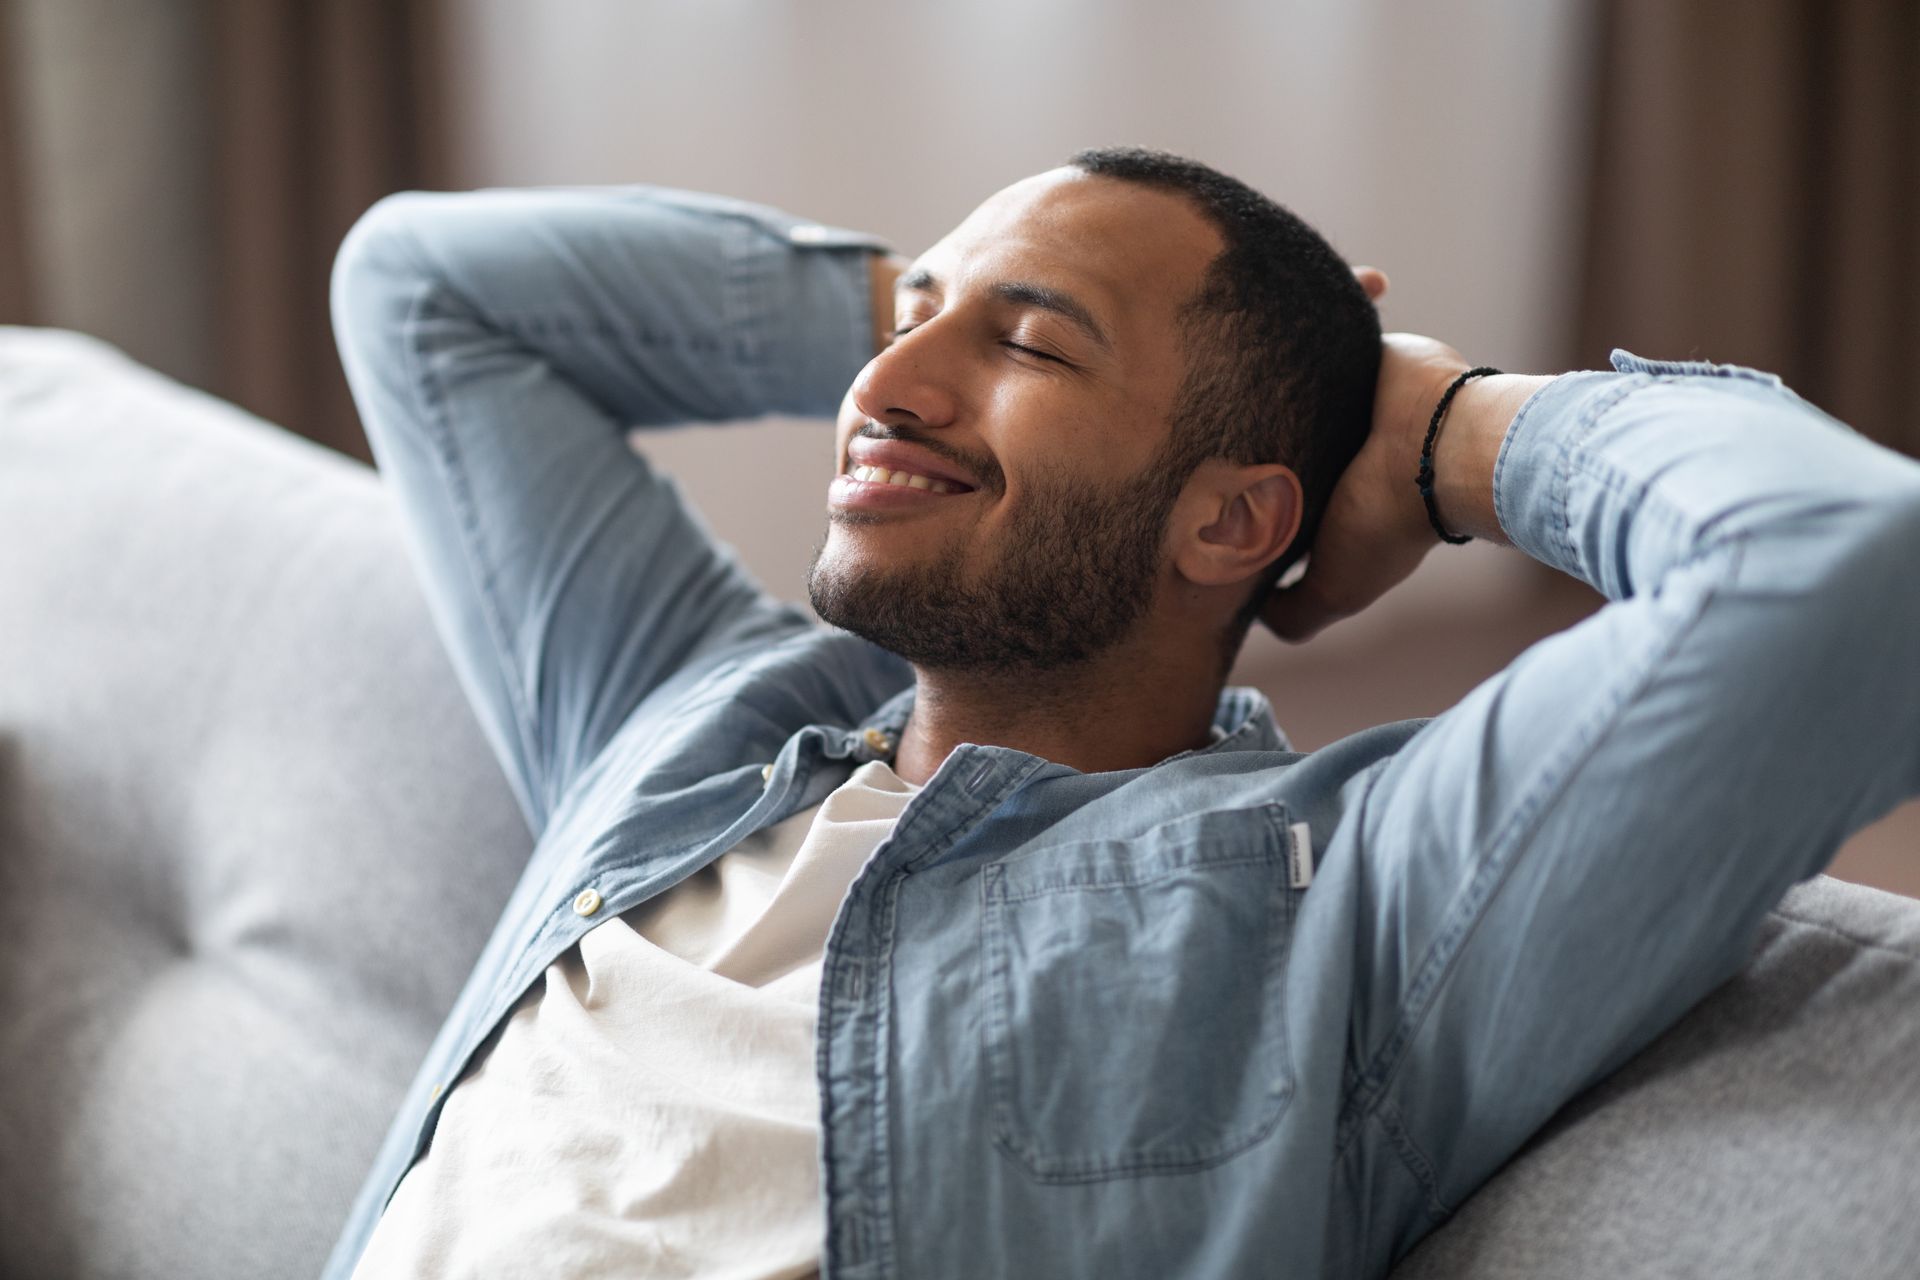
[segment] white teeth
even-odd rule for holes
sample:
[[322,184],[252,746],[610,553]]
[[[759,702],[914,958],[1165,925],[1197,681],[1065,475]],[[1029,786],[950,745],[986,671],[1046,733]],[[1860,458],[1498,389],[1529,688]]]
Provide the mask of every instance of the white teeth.
[[904,471],[892,471],[878,466],[856,465],[849,469],[848,475],[855,480],[871,483],[910,487],[939,494],[949,494],[961,491],[961,487],[949,482]]

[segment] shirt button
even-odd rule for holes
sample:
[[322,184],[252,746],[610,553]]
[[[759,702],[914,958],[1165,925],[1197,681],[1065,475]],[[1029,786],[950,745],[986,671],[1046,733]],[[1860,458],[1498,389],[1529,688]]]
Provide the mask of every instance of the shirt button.
[[602,898],[598,891],[592,888],[582,889],[573,901],[572,906],[574,911],[579,915],[585,917],[594,915],[602,904]]
[[770,763],[763,766],[761,773],[763,784],[770,783],[774,772],[774,765]]
[[797,244],[820,244],[825,242],[830,234],[828,228],[819,224],[800,224],[791,228],[788,235],[791,242]]
[[870,727],[864,731],[863,738],[867,746],[875,752],[882,755],[890,753],[893,748],[893,742],[891,738],[879,729]]

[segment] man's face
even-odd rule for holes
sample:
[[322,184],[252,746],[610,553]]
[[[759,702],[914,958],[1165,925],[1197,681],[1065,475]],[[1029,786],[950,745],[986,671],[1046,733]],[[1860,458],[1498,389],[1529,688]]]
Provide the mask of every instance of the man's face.
[[1166,514],[1184,479],[1156,465],[1169,433],[1168,416],[1186,368],[1176,317],[1222,245],[1215,230],[1183,198],[1068,168],[1031,177],[993,196],[902,273],[895,318],[902,333],[859,374],[842,404],[836,435],[838,469],[829,491],[829,528],[808,580],[819,615],[926,667],[952,669],[1016,666],[1045,671],[1085,660],[1124,639],[1150,604],[1164,566]]

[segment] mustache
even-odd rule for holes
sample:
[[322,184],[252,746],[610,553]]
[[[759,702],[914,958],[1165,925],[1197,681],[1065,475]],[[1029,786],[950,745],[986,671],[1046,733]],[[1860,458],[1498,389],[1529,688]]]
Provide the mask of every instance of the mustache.
[[1004,474],[999,464],[990,457],[961,450],[933,433],[906,425],[887,426],[868,418],[853,435],[876,440],[895,440],[913,445],[957,466],[976,479],[980,487],[996,494],[1004,493]]

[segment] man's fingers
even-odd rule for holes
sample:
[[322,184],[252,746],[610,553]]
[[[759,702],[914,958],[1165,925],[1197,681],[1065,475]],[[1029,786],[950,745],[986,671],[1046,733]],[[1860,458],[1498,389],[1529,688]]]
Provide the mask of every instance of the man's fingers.
[[1353,267],[1354,274],[1369,299],[1377,303],[1386,293],[1390,285],[1389,278],[1377,268],[1362,265]]

